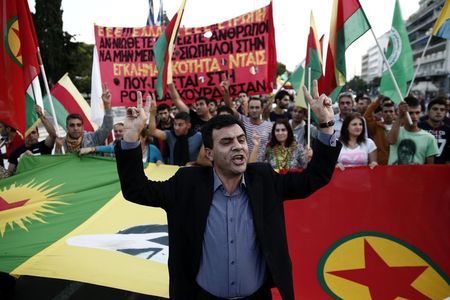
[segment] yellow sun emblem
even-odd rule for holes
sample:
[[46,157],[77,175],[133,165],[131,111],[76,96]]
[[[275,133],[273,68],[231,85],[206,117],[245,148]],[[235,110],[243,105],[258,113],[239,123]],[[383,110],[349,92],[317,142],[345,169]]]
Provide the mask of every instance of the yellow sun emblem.
[[45,218],[46,214],[62,214],[54,210],[55,206],[62,205],[69,205],[68,203],[57,201],[61,196],[55,191],[63,184],[53,187],[49,187],[48,181],[38,184],[33,181],[26,184],[14,184],[1,190],[0,191],[0,233],[3,237],[7,224],[13,231],[15,224],[24,230],[28,232],[27,224],[34,220],[38,221],[42,223],[46,223]]
[[8,54],[13,60],[17,64],[22,67],[23,63],[22,58],[22,53],[20,37],[20,32],[19,23],[17,17],[13,17],[8,21],[6,31],[4,35],[5,40],[4,41],[5,49]]

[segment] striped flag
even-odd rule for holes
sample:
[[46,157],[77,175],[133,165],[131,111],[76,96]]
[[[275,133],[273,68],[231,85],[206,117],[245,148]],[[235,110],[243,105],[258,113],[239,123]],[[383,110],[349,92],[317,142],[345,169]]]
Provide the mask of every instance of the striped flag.
[[160,5],[158,14],[156,22],[156,25],[160,26],[163,25],[164,21],[164,15],[163,4],[163,0],[160,0]]
[[442,38],[446,39],[450,39],[450,1],[446,0],[444,6],[433,28],[432,35]]
[[346,81],[346,66],[345,51],[351,44],[371,28],[366,16],[358,0],[334,0],[331,20],[330,33],[325,71],[325,76],[322,77],[319,83],[320,92],[330,95],[335,102],[337,96],[344,85]]
[[[92,122],[90,118],[91,114],[91,109],[87,102],[74,85],[67,73],[53,86],[51,92],[58,123],[62,128],[66,128],[66,118],[69,113],[77,113],[81,115],[83,119],[84,127],[85,131],[95,131],[98,127],[98,125]],[[44,108],[48,113],[50,110],[50,106],[47,95],[44,99]]]
[[[320,79],[322,75],[322,53],[321,45],[318,38],[314,17],[311,11],[310,18],[310,25],[307,46],[305,64],[305,79],[304,81],[306,86],[310,89],[312,88],[312,81]],[[311,84],[309,81],[308,70],[311,69]]]
[[156,83],[156,90],[160,99],[163,99],[167,89],[167,84],[172,83],[172,56],[175,44],[176,39],[181,21],[185,5],[187,0],[182,0],[182,3],[178,11],[174,16],[165,30],[158,39],[154,46],[153,50],[154,52],[157,70],[158,70],[158,75]]
[[155,24],[154,15],[154,9],[153,0],[149,0],[149,14],[147,20],[147,26],[153,26],[157,24]]

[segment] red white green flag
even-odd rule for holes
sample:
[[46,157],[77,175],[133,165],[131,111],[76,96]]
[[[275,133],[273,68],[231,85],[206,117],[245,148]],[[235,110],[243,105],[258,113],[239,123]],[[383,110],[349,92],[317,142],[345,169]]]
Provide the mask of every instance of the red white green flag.
[[[307,46],[305,64],[305,79],[304,81],[307,88],[311,89],[313,80],[318,80],[322,75],[322,53],[321,45],[318,38],[314,17],[311,11],[310,20],[310,25]],[[309,78],[309,72],[311,72],[311,83],[310,85]]]
[[158,95],[160,99],[163,99],[166,93],[167,89],[167,84],[172,83],[172,57],[176,39],[184,10],[186,0],[182,0],[182,3],[178,11],[174,16],[165,30],[158,39],[154,46],[153,51],[155,56],[156,66],[158,71],[158,75],[156,83],[156,90]]
[[39,66],[37,58],[37,48],[38,44],[28,4],[26,0],[10,0],[6,1],[1,1],[2,11],[0,15],[0,28],[2,36],[0,44],[0,119],[12,127],[16,128],[20,133],[25,133],[26,127],[26,103],[25,98],[26,92],[32,81],[39,73]]
[[358,0],[334,0],[330,28],[330,33],[325,71],[325,76],[320,79],[319,88],[323,93],[330,95],[334,101],[346,81],[346,66],[345,51],[351,44],[371,28],[366,16]]

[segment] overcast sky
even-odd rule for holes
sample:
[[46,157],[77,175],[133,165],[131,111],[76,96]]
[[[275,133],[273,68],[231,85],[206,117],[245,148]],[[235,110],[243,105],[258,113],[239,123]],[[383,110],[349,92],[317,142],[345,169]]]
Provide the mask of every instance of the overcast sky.
[[[274,17],[277,51],[277,60],[285,64],[291,72],[305,57],[310,11],[313,11],[319,36],[324,34],[327,42],[329,32],[332,0],[273,0],[274,10]],[[76,36],[76,40],[94,44],[94,23],[102,26],[135,27],[145,26],[148,14],[149,0],[62,0],[64,30]],[[190,27],[203,26],[224,21],[239,15],[267,5],[269,0],[187,0],[182,26]],[[391,26],[395,0],[359,0],[377,37],[389,30]],[[361,64],[361,57],[375,42],[371,33],[367,32],[364,36],[354,43],[346,52],[347,62],[347,75],[348,79],[360,74]],[[419,9],[419,0],[400,0],[403,17],[405,20]],[[182,0],[164,0],[164,8],[170,18],[174,15]],[[34,11],[34,0],[28,0],[31,10]],[[159,5],[159,0],[154,0],[157,12]]]

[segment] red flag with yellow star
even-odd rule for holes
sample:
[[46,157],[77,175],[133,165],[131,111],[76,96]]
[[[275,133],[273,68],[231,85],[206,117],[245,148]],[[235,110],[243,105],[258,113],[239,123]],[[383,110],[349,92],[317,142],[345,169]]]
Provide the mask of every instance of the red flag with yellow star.
[[32,81],[39,73],[39,66],[37,58],[37,40],[29,8],[26,0],[1,0],[2,13],[0,15],[0,26],[2,37],[0,44],[0,51],[1,55],[0,64],[0,120],[23,133],[25,133],[26,123],[26,108],[25,95],[28,87]]

